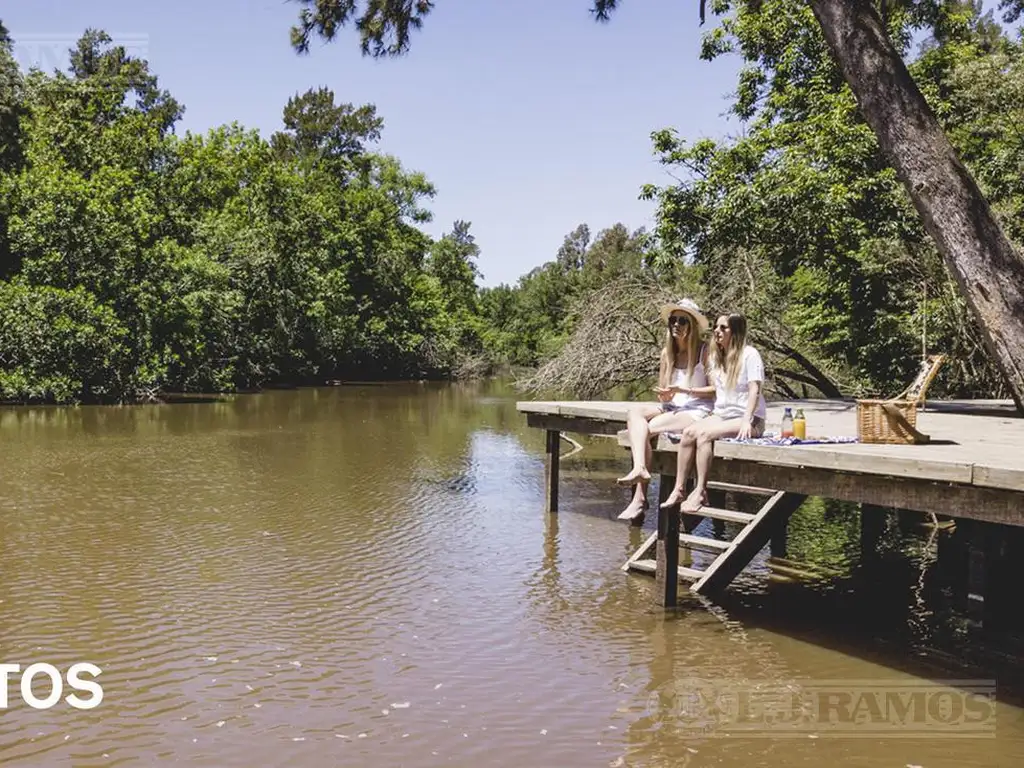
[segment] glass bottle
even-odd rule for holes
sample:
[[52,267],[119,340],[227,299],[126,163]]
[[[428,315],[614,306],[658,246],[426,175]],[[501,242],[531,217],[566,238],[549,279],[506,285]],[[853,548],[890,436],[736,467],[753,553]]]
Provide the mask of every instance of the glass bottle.
[[806,420],[802,408],[798,408],[793,423],[793,434],[795,438],[802,440],[806,439]]
[[792,411],[790,407],[785,407],[782,422],[781,437],[786,438],[793,437],[793,428],[794,428]]

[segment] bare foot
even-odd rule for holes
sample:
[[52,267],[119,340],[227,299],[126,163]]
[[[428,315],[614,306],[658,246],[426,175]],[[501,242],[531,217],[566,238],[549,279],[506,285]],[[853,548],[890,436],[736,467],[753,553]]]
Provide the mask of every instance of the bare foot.
[[635,469],[624,476],[617,479],[616,484],[624,486],[631,486],[636,484],[639,482],[649,482],[651,478],[649,471],[645,469]]
[[644,514],[648,504],[644,501],[633,500],[626,508],[623,512],[619,514],[617,519],[622,520],[632,520]]
[[695,513],[703,506],[707,504],[707,500],[706,493],[702,490],[695,489],[681,505],[680,510],[685,513]]
[[672,491],[669,497],[664,502],[660,504],[660,508],[666,509],[680,504],[683,497],[684,489],[676,486]]

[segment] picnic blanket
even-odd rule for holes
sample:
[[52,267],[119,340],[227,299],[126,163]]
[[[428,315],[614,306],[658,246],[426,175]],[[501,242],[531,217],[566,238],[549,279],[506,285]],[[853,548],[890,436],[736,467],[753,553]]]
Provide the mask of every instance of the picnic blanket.
[[722,441],[736,443],[771,446],[785,446],[819,444],[846,444],[859,442],[856,437],[844,436],[821,436],[809,437],[801,439],[793,437],[782,437],[772,432],[761,437],[741,440],[737,438],[723,438]]
[[[843,436],[815,436],[802,439],[791,437],[782,437],[776,433],[767,433],[761,437],[741,440],[737,438],[720,438],[725,442],[756,445],[773,446],[786,446],[820,444],[849,444],[858,442],[857,437]],[[679,433],[666,433],[666,437],[673,443],[678,443],[681,438]]]

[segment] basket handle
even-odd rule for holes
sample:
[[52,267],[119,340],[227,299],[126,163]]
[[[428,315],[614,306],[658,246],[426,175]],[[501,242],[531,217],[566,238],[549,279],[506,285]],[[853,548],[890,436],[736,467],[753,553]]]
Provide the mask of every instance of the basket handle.
[[926,394],[939,369],[947,357],[940,354],[930,356],[922,360],[917,376],[913,383],[893,399],[900,400],[904,399],[916,402],[919,405],[924,405],[926,398]]
[[920,432],[915,427],[911,425],[902,412],[889,402],[884,402],[879,405],[888,415],[903,426],[915,439],[918,443],[926,443],[930,442],[930,436]]

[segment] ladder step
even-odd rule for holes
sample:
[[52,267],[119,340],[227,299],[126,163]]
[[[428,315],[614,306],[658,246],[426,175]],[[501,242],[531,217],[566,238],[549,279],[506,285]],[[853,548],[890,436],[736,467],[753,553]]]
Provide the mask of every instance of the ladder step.
[[696,512],[683,512],[683,514],[691,514],[696,516],[713,518],[736,523],[746,524],[753,520],[755,516],[754,514],[737,511],[723,509],[707,506],[703,506]]
[[721,541],[721,540],[681,533],[679,537],[681,546],[693,547],[714,550],[720,552],[728,549],[731,545],[731,541]]
[[[632,569],[653,574],[656,572],[656,560],[652,559],[645,559],[631,562],[629,567]],[[678,566],[678,578],[693,581],[699,580],[703,576],[703,571],[682,566]]]
[[728,483],[724,482],[710,481],[707,486],[711,489],[718,490],[727,492],[742,493],[754,495],[773,496],[777,491],[775,490],[752,486]]

